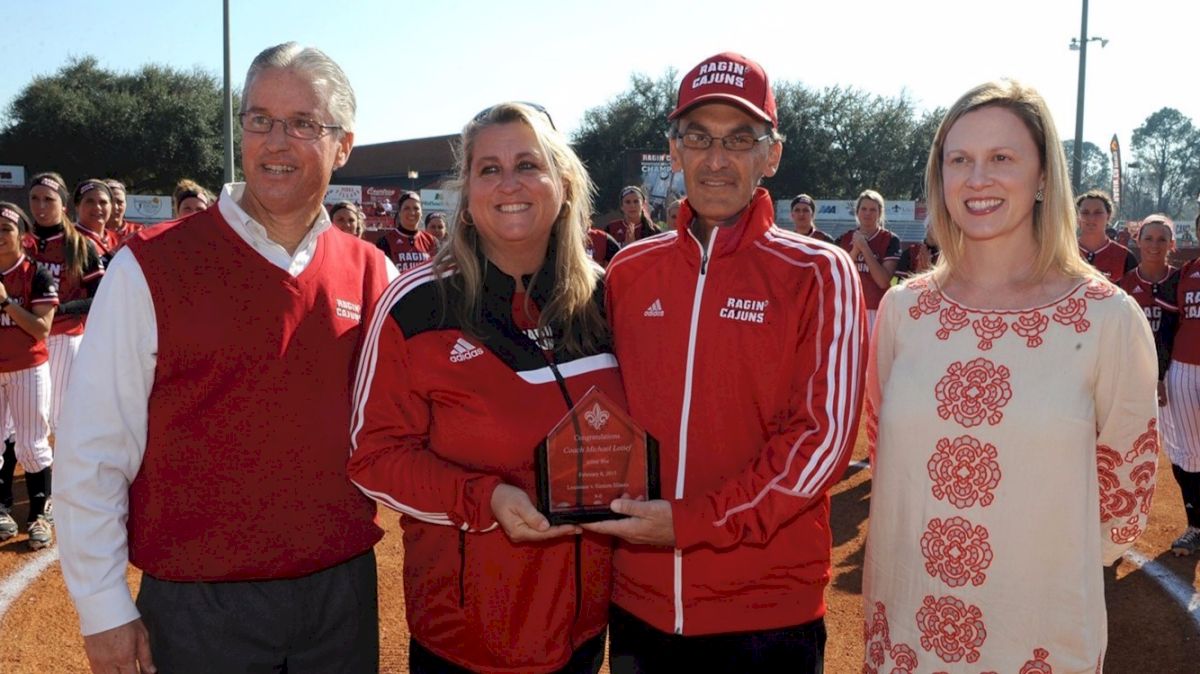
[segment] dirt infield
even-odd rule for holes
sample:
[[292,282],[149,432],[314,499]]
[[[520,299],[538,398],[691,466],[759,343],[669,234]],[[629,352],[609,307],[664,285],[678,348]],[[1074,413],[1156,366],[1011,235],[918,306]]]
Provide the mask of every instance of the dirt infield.
[[[1200,607],[1190,614],[1164,591],[1147,571],[1126,560],[1105,573],[1109,616],[1109,649],[1104,670],[1109,674],[1200,674]],[[0,620],[0,634],[4,635],[0,656],[0,673],[9,674],[87,672],[76,616],[68,600],[57,561],[27,584],[13,581],[36,555],[56,555],[57,547],[37,553],[27,552],[24,533],[0,546],[0,605],[13,598],[6,614]],[[828,592],[828,640],[825,670],[831,674],[845,674],[862,671],[862,620],[860,589],[870,483],[869,471],[852,468],[833,494],[834,577]],[[393,513],[381,514],[388,534],[378,548],[382,650],[381,671],[389,673],[407,672],[407,632],[403,618],[402,551],[398,525]],[[1173,558],[1167,546],[1182,531],[1184,521],[1177,488],[1170,476],[1169,464],[1160,457],[1160,477],[1148,533],[1135,546],[1141,554],[1157,563],[1194,593],[1200,585],[1200,558]],[[135,588],[138,574],[131,570],[128,577]],[[23,485],[17,485],[17,494],[24,495]],[[856,457],[865,455],[860,446]]]

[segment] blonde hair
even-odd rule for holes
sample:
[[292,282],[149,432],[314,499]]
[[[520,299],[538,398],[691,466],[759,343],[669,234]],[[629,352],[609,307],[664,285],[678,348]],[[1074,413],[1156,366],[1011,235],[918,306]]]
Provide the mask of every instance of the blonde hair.
[[886,228],[886,202],[880,193],[871,189],[867,189],[860,193],[855,203],[855,219],[857,224],[859,224],[857,215],[859,208],[864,200],[871,200],[879,206],[880,213],[877,225],[881,228]]
[[1002,108],[1016,115],[1030,133],[1038,152],[1044,179],[1041,200],[1034,203],[1033,228],[1037,252],[1032,269],[1035,280],[1055,271],[1073,278],[1103,278],[1079,254],[1076,236],[1077,217],[1065,157],[1057,130],[1045,100],[1035,89],[1014,80],[1002,79],[978,85],[959,98],[942,119],[930,150],[926,171],[926,196],[931,227],[939,244],[940,256],[933,273],[942,283],[963,260],[964,246],[962,231],[952,219],[946,205],[943,178],[943,154],[946,137],[953,126],[965,115],[986,107]]
[[[539,151],[547,158],[548,172],[556,185],[563,185],[562,205],[552,228],[550,243],[554,248],[556,286],[550,293],[551,301],[540,310],[539,327],[550,326],[562,327],[561,345],[571,354],[582,355],[592,350],[607,337],[605,319],[593,300],[601,271],[586,253],[585,238],[592,214],[592,200],[595,188],[581,161],[544,112],[524,103],[508,102],[495,105],[481,113],[465,126],[455,150],[456,176],[446,187],[459,193],[458,205],[451,218],[447,242],[434,257],[433,266],[435,273],[444,279],[457,275],[463,295],[462,303],[452,308],[465,332],[479,334],[482,321],[482,296],[485,271],[481,262],[479,235],[470,215],[469,191],[475,142],[483,128],[521,122],[533,131]],[[531,283],[539,282],[536,275]]]

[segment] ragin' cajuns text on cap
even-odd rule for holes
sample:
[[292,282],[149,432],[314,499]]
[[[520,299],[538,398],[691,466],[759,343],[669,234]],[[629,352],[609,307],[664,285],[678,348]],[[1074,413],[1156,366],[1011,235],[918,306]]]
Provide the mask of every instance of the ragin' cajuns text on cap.
[[774,126],[778,126],[776,103],[767,75],[759,64],[739,54],[726,51],[706,59],[686,74],[680,85],[676,107],[667,118],[673,120],[697,105],[710,102],[725,102],[738,106],[750,114]]

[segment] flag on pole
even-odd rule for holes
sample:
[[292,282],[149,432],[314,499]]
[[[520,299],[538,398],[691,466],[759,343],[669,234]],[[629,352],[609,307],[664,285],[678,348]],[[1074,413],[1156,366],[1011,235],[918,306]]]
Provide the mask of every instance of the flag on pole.
[[1119,205],[1121,197],[1121,165],[1119,141],[1115,133],[1110,142],[1110,150],[1112,157],[1112,187],[1111,192],[1115,210],[1119,210]]

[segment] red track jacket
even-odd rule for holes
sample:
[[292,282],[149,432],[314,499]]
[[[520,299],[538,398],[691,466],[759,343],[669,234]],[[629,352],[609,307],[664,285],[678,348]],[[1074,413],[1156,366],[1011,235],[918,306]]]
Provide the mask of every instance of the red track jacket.
[[614,603],[662,631],[691,635],[768,629],[806,623],[824,615],[823,591],[830,573],[829,487],[843,474],[855,442],[866,356],[865,314],[858,272],[846,253],[836,247],[775,228],[771,196],[761,187],[736,225],[718,228],[703,247],[687,228],[694,214],[685,200],[678,230],[626,246],[609,265],[606,304],[631,413],[660,442],[663,497],[672,502],[677,549],[619,544],[614,561]]
[[[553,369],[539,346],[512,319],[513,280],[489,264],[484,278],[482,335],[469,335],[460,330],[428,262],[395,280],[384,293],[368,330],[356,381],[352,427],[354,447],[349,466],[350,478],[367,494],[403,515],[405,609],[413,638],[440,657],[477,672],[549,672],[563,667],[574,649],[606,626],[611,584],[611,539],[591,532],[537,543],[513,543],[497,525],[489,505],[493,490],[502,482],[525,489],[535,504],[534,448],[568,411],[567,396],[576,401],[596,385],[620,405],[624,400],[616,361],[607,345],[582,358],[555,351]],[[555,284],[552,256],[530,290],[535,306],[546,307]],[[452,303],[456,287],[452,276],[444,283]]]

